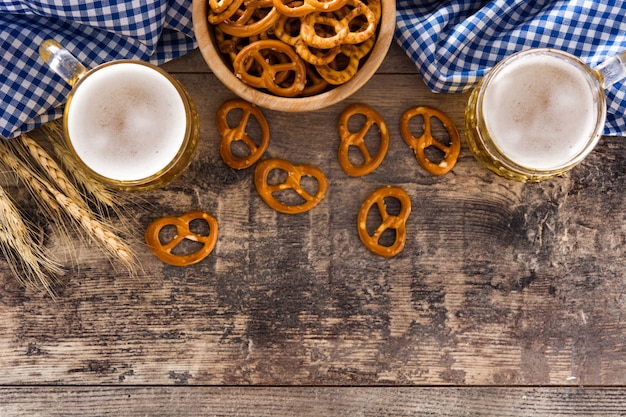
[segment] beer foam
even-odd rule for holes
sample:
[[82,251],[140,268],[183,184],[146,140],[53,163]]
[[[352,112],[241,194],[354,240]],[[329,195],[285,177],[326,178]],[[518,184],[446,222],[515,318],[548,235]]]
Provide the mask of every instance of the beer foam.
[[595,92],[585,73],[573,64],[555,56],[543,54],[526,56],[522,59],[512,61],[495,74],[486,90],[482,104],[482,111],[488,132],[495,145],[508,157],[520,165],[530,169],[547,170],[558,168],[564,165],[584,149],[590,138],[594,136],[598,119],[598,112]]
[[73,94],[67,116],[67,127],[69,136],[77,156],[95,172],[105,177],[122,181],[131,181],[146,178],[162,170],[172,161],[181,147],[187,130],[185,105],[180,93],[164,75],[144,65],[133,63],[118,63],[100,68],[83,80]]

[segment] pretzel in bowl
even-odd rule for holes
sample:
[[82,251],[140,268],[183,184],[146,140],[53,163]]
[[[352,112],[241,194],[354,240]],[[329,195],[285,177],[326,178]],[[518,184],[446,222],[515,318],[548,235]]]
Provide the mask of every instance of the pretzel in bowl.
[[367,55],[374,45],[374,39],[371,38],[359,45],[343,44],[339,53],[335,58],[335,60],[325,65],[319,65],[316,68],[321,77],[325,79],[329,84],[336,85],[340,85],[345,83],[352,79],[357,72],[360,66],[361,59]]
[[[145,234],[145,238],[147,245],[155,255],[164,262],[174,266],[186,266],[198,263],[209,255],[213,250],[216,244],[218,235],[218,224],[216,219],[209,213],[199,210],[195,210],[184,214],[179,217],[173,217],[169,216],[156,219],[148,226]],[[197,251],[185,254],[179,254],[173,253],[174,249],[185,240],[201,243],[202,245]],[[207,222],[209,229],[208,234],[197,234],[191,230],[190,223],[197,220],[201,220]],[[163,228],[174,226],[176,230],[176,234],[167,242],[162,242],[159,236]]]
[[[394,186],[384,186],[371,193],[363,203],[359,211],[357,219],[357,227],[360,238],[365,247],[375,254],[384,257],[393,257],[400,253],[404,248],[407,234],[406,227],[406,223],[411,211],[411,202],[409,196],[402,188]],[[374,230],[373,234],[369,234],[367,226],[367,217],[373,205],[377,205],[382,221],[379,226]],[[401,206],[398,214],[393,215],[388,212],[385,200],[387,198],[395,198],[400,202]],[[380,243],[381,236],[388,229],[395,229],[395,238],[393,243],[388,246]]]
[[[237,55],[233,63],[235,75],[248,85],[258,88],[264,88],[277,95],[287,97],[292,97],[300,94],[306,85],[306,69],[303,61],[290,46],[278,40],[271,39],[254,42],[244,47]],[[268,51],[277,52],[285,55],[289,58],[287,63],[278,62],[274,64],[266,61],[264,53]],[[275,81],[278,73],[287,72],[294,73],[291,82],[286,85],[279,84]],[[260,67],[260,72],[256,74],[249,72],[252,61]]]
[[[216,116],[216,126],[221,135],[220,148],[220,154],[224,162],[233,169],[243,169],[251,166],[260,159],[266,150],[269,144],[270,132],[269,124],[261,111],[257,106],[242,99],[233,99],[223,103],[218,110]],[[255,118],[261,130],[261,137],[260,141],[256,141],[247,134],[246,129],[248,125],[251,117]],[[232,144],[237,141],[240,141],[248,148],[249,152],[246,156],[240,157],[233,154],[232,149]],[[228,116],[230,112],[237,109],[241,111],[241,117],[237,125],[233,127],[228,124]]]
[[[401,117],[400,122],[400,128],[401,134],[404,140],[413,150],[420,165],[429,172],[435,175],[441,175],[450,171],[456,163],[460,152],[461,144],[458,131],[454,123],[446,114],[439,110],[429,107],[421,106],[411,108],[406,110]],[[449,144],[444,143],[433,137],[431,118],[435,118],[441,121],[448,133],[450,140]],[[412,134],[409,124],[412,118],[419,115],[422,116],[424,121],[424,130],[421,136],[417,137]],[[436,163],[429,160],[424,151],[431,146],[433,146],[441,151],[444,156],[440,162]]]
[[[381,0],[207,0],[209,4],[208,21],[214,26],[218,48],[231,65],[235,76],[250,86],[281,97],[311,96],[347,82],[355,75],[375,43],[377,29],[381,16]],[[266,44],[267,41],[284,43],[283,48],[276,43]]]
[[[338,125],[338,129],[341,140],[338,151],[338,158],[340,166],[347,175],[352,176],[362,176],[370,173],[376,169],[382,162],[388,150],[390,138],[389,131],[385,122],[381,115],[372,108],[364,104],[352,104],[343,111],[340,117]],[[378,150],[374,156],[371,155],[365,142],[366,135],[371,129],[373,125],[377,126],[380,133],[380,140]],[[358,148],[362,155],[364,163],[361,165],[353,165],[349,159],[349,151],[352,146]],[[361,115],[365,116],[365,121],[361,128],[355,132],[350,131],[349,126],[350,119],[356,115]]]
[[[255,170],[254,180],[257,191],[266,204],[275,210],[282,213],[289,214],[295,214],[304,212],[311,209],[321,202],[325,195],[328,185],[328,180],[322,171],[316,167],[309,165],[295,165],[287,161],[280,159],[275,158],[263,160],[259,163]],[[304,201],[299,204],[289,204],[279,200],[274,194],[286,190],[294,191]],[[307,176],[314,178],[318,185],[316,194],[311,194],[302,187],[302,177]],[[274,170],[279,170],[284,171],[287,175],[284,181],[277,184],[271,184],[268,182],[270,173]]]
[[242,38],[255,36],[267,31],[273,26],[281,15],[275,7],[274,9],[272,0],[246,0],[242,5],[235,13],[228,18],[223,20],[217,24],[220,29],[229,35]]
[[301,17],[314,12],[330,12],[338,10],[346,4],[347,0],[326,0],[328,1],[312,0],[297,1],[287,0],[286,2],[283,0],[273,0],[275,6],[279,11],[283,15],[291,17]]

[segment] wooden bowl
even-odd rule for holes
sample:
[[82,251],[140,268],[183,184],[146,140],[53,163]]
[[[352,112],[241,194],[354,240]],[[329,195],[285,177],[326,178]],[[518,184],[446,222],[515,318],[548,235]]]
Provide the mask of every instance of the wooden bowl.
[[391,44],[395,27],[395,0],[381,0],[382,6],[382,11],[375,45],[370,53],[353,78],[344,84],[333,87],[326,91],[313,96],[288,98],[274,95],[249,86],[236,77],[230,67],[226,64],[222,55],[215,45],[213,27],[208,22],[208,0],[193,0],[192,6],[193,24],[194,30],[200,51],[211,70],[224,85],[241,98],[264,108],[287,112],[301,112],[315,110],[338,103],[350,96],[360,89],[375,73],[384,59]]

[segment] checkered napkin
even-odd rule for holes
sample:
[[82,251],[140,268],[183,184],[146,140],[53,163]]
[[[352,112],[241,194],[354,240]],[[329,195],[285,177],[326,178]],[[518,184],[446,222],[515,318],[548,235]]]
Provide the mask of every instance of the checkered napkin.
[[71,88],[61,78],[51,71],[38,55],[39,44],[50,38],[58,41],[82,62],[89,69],[101,63],[117,59],[137,59],[151,62],[158,65],[190,51],[196,47],[192,25],[191,0],[97,0],[93,1],[77,0],[0,0],[0,49],[2,56],[0,63],[0,137],[9,139],[62,115],[62,106]]
[[[517,51],[533,47],[552,47],[572,53],[593,67],[609,57],[617,54],[626,48],[626,2],[622,0],[546,0],[536,1],[502,0],[487,1],[469,0],[435,1],[431,0],[397,0],[396,40],[415,63],[423,78],[431,90],[437,92],[460,92],[470,88],[495,64],[505,57]],[[607,121],[604,134],[626,136],[626,84],[619,82],[607,90]]]

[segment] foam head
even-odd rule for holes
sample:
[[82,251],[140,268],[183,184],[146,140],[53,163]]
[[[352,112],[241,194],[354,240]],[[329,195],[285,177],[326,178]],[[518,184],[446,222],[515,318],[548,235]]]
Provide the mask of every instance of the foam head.
[[80,81],[73,93],[66,111],[66,129],[73,148],[79,158],[96,173],[108,178],[121,181],[135,181],[149,177],[162,170],[175,158],[183,143],[187,129],[187,117],[184,98],[166,76],[148,66],[138,63],[120,62],[101,67]]
[[496,146],[511,160],[524,167],[539,170],[551,170],[565,165],[583,151],[596,133],[599,118],[598,105],[598,89],[589,75],[576,63],[554,55],[543,53],[526,55],[522,58],[512,60],[494,73],[484,88],[484,95],[482,103],[482,115],[489,135]]

